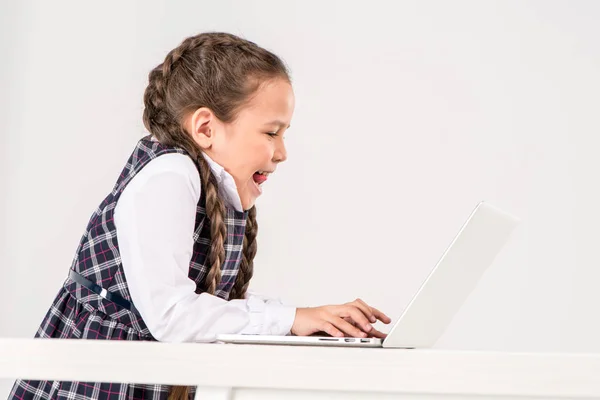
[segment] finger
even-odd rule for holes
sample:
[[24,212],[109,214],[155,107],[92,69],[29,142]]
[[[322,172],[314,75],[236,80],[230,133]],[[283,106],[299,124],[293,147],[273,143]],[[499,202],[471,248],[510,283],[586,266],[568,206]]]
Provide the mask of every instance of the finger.
[[369,322],[367,318],[364,314],[361,309],[352,305],[347,305],[345,311],[348,314],[344,314],[349,316],[355,321],[358,326],[357,327],[368,333],[373,327]]
[[391,318],[388,317],[388,316],[377,309],[373,307],[371,307],[376,318],[382,322],[386,324],[388,324],[391,322]]
[[334,337],[343,337],[344,335],[341,331],[336,328],[332,323],[326,321],[321,328],[322,331]]
[[360,299],[356,299],[353,303],[362,310],[363,314],[368,318],[371,323],[375,323],[376,322],[376,318],[373,313],[370,306],[367,305],[364,301]]
[[[391,319],[386,315],[377,309],[377,308],[369,306],[368,304],[361,299],[358,299],[355,301],[367,307],[370,311],[370,315],[373,315],[376,319],[381,321],[387,324],[391,322]],[[376,322],[376,320],[372,319],[371,318],[371,322]]]
[[[354,326],[356,326],[355,322],[351,319],[353,318],[347,317],[345,317],[342,319],[349,323],[353,325]],[[345,337],[349,337],[351,335],[345,334],[344,335]]]
[[384,339],[388,336],[384,333],[379,331],[376,329],[372,329],[369,333],[368,337],[373,337],[377,338]]
[[[354,321],[353,321],[351,317],[344,317],[343,319],[347,322],[351,324],[356,327],[357,327],[357,323]],[[346,337],[350,337],[350,335],[346,334],[345,335]],[[360,327],[357,328],[360,329]]]
[[367,334],[351,324],[339,317],[334,317],[330,322],[337,328],[341,331],[348,334],[353,337],[366,337]]

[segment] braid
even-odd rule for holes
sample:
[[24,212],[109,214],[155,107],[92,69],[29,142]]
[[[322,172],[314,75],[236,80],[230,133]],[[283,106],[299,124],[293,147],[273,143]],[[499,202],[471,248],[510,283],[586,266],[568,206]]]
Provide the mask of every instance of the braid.
[[235,284],[230,293],[230,299],[240,299],[244,298],[253,274],[253,261],[257,251],[257,242],[256,240],[258,227],[256,219],[256,208],[254,205],[249,211],[246,224],[243,246],[243,254]]
[[206,201],[206,214],[210,222],[211,247],[208,257],[208,261],[210,268],[205,279],[204,283],[207,293],[214,294],[220,282],[221,276],[221,266],[225,259],[225,243],[227,232],[225,221],[225,207],[222,201],[218,195],[218,185],[211,171],[210,167],[202,155],[201,156],[197,158],[200,166],[202,190],[206,193],[205,197]]
[[[225,249],[224,245],[227,232],[225,222],[225,207],[218,195],[218,185],[207,162],[201,154],[197,159],[200,166],[201,182],[202,190],[206,195],[206,213],[211,225],[210,233],[211,237],[211,247],[208,256],[208,260],[210,268],[204,281],[204,286],[207,293],[214,294],[220,282],[221,276],[221,266],[225,259]],[[190,391],[188,386],[172,386],[167,400],[188,400]]]
[[169,106],[169,102],[168,87],[178,62],[187,52],[203,44],[203,37],[192,37],[184,40],[180,46],[169,52],[164,61],[152,70],[149,74],[149,83],[144,94],[144,102],[145,108],[143,114],[143,121],[146,129],[154,135],[158,139],[161,144],[169,146],[180,146],[187,150],[193,158],[197,158],[199,155],[198,147],[190,136],[182,128],[180,124],[176,119],[175,114]]

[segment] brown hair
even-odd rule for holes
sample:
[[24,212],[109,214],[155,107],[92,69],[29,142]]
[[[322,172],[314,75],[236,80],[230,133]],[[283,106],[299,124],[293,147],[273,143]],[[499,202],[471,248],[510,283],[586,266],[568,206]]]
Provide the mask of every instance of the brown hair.
[[[218,184],[201,152],[200,148],[182,126],[183,117],[201,107],[208,107],[218,119],[226,123],[234,121],[239,111],[251,98],[262,83],[269,79],[280,78],[290,81],[288,70],[280,58],[252,42],[228,33],[204,33],[184,39],[180,45],[168,53],[164,61],[149,73],[149,83],[145,91],[143,120],[147,129],[160,143],[185,149],[199,163],[202,189],[206,199],[206,212],[210,223],[211,247],[207,259],[210,268],[204,282],[206,292],[214,294],[221,277],[221,267],[225,257],[224,243],[226,238],[225,207],[218,195]],[[244,297],[253,273],[253,260],[256,253],[256,238],[257,234],[256,209],[252,207],[248,214],[243,245],[243,255],[236,281],[230,293],[230,300]],[[172,387],[169,399],[184,399],[189,397],[189,387]]]

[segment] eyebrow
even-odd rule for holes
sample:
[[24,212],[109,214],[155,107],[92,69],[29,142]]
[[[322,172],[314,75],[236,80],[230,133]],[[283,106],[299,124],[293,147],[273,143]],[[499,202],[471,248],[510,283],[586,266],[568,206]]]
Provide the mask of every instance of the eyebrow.
[[[267,125],[277,125],[284,128],[285,124],[283,121],[278,120],[274,120],[264,124]],[[289,129],[291,126],[292,125],[288,125],[286,129]]]

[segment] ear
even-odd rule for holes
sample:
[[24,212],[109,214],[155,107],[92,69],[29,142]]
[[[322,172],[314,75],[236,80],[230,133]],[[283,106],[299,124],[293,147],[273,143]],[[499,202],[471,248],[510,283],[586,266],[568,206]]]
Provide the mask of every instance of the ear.
[[213,143],[214,135],[211,128],[216,118],[211,110],[205,107],[199,108],[188,117],[186,123],[186,128],[194,141],[204,150],[210,149]]

